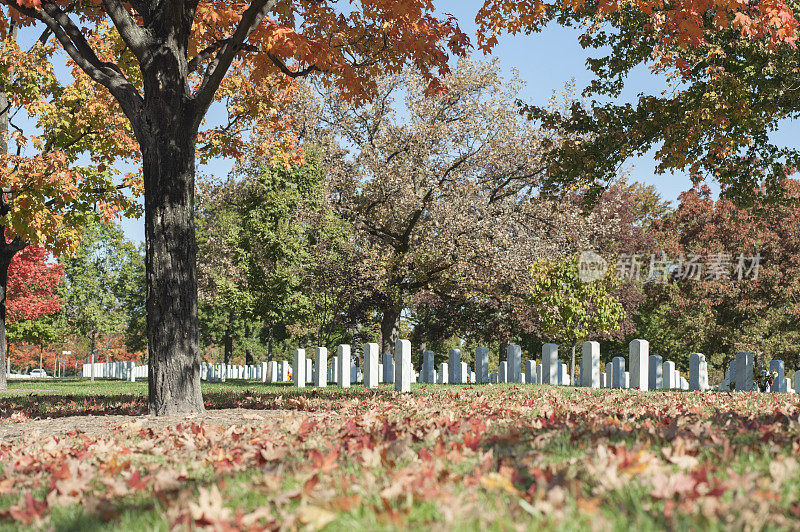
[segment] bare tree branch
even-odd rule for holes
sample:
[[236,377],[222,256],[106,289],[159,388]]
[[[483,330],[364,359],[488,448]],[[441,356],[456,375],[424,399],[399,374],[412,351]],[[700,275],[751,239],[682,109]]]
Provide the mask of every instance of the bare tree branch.
[[270,52],[266,52],[266,54],[282,73],[292,78],[304,77],[315,71],[323,71],[315,65],[311,65],[301,70],[295,71],[291,70],[283,61]]

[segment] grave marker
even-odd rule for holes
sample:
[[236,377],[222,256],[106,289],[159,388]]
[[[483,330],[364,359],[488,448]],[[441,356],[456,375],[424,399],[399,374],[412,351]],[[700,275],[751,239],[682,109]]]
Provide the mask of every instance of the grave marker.
[[376,388],[379,383],[379,377],[380,373],[378,361],[379,347],[377,343],[367,343],[364,347],[365,370],[364,383],[365,387],[370,388]]

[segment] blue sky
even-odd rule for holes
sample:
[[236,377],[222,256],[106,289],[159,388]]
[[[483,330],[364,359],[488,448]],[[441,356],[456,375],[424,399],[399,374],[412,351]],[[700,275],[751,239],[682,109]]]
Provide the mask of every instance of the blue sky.
[[[585,64],[591,50],[583,50],[578,43],[579,30],[552,25],[540,33],[529,35],[503,36],[490,56],[497,58],[506,73],[515,68],[526,85],[521,96],[525,100],[533,104],[545,105],[554,92],[563,92],[565,84],[574,79],[578,93],[587,86],[592,77]],[[678,194],[691,186],[688,176],[682,173],[658,175],[654,173],[654,161],[651,153],[630,162],[626,167],[631,179],[654,185],[665,199],[672,201],[677,199]],[[666,88],[666,79],[651,74],[646,67],[639,67],[630,77],[619,101],[635,101],[640,93],[657,94]],[[473,36],[476,28],[474,18],[483,0],[437,0],[435,4],[439,14],[448,13],[454,15],[465,32]],[[787,122],[772,137],[781,144],[796,145],[800,138],[800,124]],[[124,220],[123,226],[128,236],[136,240],[143,240],[143,220]],[[216,161],[198,170],[205,173],[220,176],[227,174],[231,167],[231,161]]]

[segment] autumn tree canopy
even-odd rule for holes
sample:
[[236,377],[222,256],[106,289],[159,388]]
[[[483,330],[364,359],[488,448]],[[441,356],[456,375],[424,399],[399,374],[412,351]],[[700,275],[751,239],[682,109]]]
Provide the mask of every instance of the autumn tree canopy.
[[478,14],[480,47],[487,51],[493,47],[500,33],[536,32],[550,22],[581,27],[580,45],[599,52],[599,57],[587,59],[587,66],[596,76],[585,92],[586,97],[619,97],[628,74],[637,66],[646,65],[655,73],[664,74],[673,88],[658,95],[641,95],[636,103],[624,104],[591,102],[585,106],[576,102],[569,113],[552,113],[537,107],[528,108],[529,115],[556,129],[573,133],[578,142],[557,147],[552,161],[549,184],[555,189],[590,178],[592,184],[604,188],[624,160],[656,149],[657,171],[683,170],[696,180],[711,179],[719,182],[726,196],[749,200],[762,183],[771,192],[780,194],[782,179],[797,168],[800,154],[794,146],[781,146],[770,135],[782,120],[799,118],[798,100],[798,19],[796,2],[776,1],[747,3],[692,0],[663,4],[639,1],[622,3],[601,1],[593,3],[487,0]]

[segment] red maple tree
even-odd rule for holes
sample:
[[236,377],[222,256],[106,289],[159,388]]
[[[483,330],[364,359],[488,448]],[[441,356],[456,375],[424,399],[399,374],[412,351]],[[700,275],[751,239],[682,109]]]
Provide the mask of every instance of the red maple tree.
[[64,269],[62,264],[54,262],[49,251],[40,246],[29,246],[14,257],[9,267],[9,271],[7,307],[7,315],[9,323],[24,319],[36,319],[41,316],[55,313],[60,310],[62,302],[57,293],[57,287],[63,280]]

